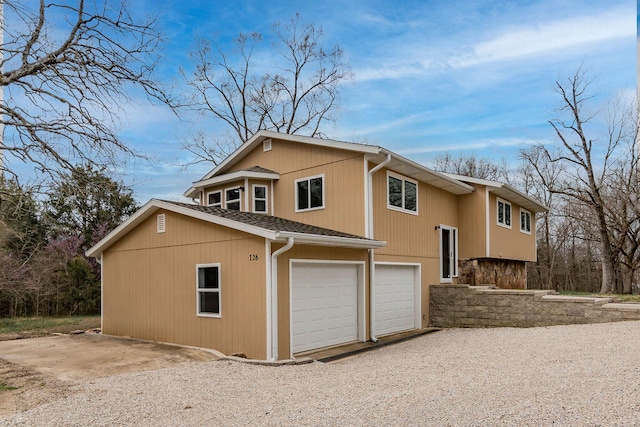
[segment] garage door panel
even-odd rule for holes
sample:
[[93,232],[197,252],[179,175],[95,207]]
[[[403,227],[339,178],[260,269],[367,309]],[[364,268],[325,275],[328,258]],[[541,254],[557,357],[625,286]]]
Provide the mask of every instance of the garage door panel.
[[418,301],[418,295],[416,295],[416,266],[396,265],[383,265],[376,265],[375,285],[376,299],[375,308],[376,312],[375,316],[376,334],[380,335],[412,329],[416,327],[415,322],[416,305]]
[[357,322],[358,268],[357,264],[311,263],[294,263],[292,267],[292,349],[294,353],[343,343],[357,340]]

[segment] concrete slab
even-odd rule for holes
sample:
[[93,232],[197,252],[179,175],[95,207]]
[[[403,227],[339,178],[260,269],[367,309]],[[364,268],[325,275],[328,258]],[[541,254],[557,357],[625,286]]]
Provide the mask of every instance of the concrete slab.
[[0,357],[14,364],[63,380],[104,377],[124,373],[164,368],[186,362],[215,360],[219,357],[212,352],[203,350],[107,336],[90,333],[78,335],[67,335],[7,341],[0,342]]

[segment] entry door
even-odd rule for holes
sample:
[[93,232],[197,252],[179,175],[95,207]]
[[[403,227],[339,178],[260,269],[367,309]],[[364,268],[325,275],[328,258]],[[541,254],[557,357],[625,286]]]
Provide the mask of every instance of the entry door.
[[440,270],[441,274],[440,279],[441,283],[451,283],[453,277],[457,277],[458,273],[458,232],[457,228],[444,225],[440,225]]

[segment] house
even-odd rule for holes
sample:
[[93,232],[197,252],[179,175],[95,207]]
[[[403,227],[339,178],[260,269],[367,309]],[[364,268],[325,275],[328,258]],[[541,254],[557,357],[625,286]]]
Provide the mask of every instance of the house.
[[527,261],[536,260],[535,215],[547,208],[516,190],[502,183],[438,173],[382,147],[260,131],[184,193],[194,204],[153,199],[86,253],[99,259],[102,266],[102,327],[104,333],[216,349],[227,354],[241,353],[253,359],[287,359],[307,351],[353,341],[377,340],[377,336],[428,327],[429,285],[471,280],[475,283],[504,283],[510,287],[525,287]]

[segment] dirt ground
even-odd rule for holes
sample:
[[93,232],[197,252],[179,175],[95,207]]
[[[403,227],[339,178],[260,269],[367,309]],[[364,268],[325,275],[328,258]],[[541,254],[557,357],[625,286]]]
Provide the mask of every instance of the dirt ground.
[[73,389],[73,380],[96,378],[137,371],[152,370],[168,367],[187,362],[215,360],[217,356],[211,352],[168,345],[124,339],[92,333],[76,335],[67,335],[7,341],[0,341],[0,416],[17,410],[23,410],[45,403],[53,397],[71,393]]

